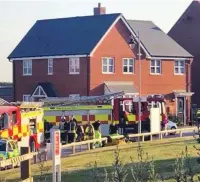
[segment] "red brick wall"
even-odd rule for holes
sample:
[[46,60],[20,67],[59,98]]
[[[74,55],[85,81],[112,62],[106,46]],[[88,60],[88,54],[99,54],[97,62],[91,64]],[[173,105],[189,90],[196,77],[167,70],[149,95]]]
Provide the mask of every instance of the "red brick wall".
[[[91,71],[90,76],[90,90],[91,90],[90,94],[94,95],[103,94],[103,86],[99,86],[105,81],[133,81],[138,89],[138,60],[135,61],[135,74],[131,74],[127,75],[123,74],[122,65],[122,59],[128,57],[135,57],[136,54],[131,50],[126,41],[128,41],[130,34],[121,21],[120,20],[113,28],[104,40],[104,42],[99,46],[95,52],[93,57],[91,57],[90,67]],[[150,61],[143,58],[141,65],[142,75],[141,80],[142,86],[141,90],[143,95],[150,94],[168,94],[176,90],[186,90],[186,75],[178,76],[180,75],[174,75],[174,61],[170,60],[166,60],[162,61],[162,75],[150,75]],[[102,57],[114,57],[115,61],[115,74],[102,74]]]
[[186,76],[184,75],[174,75],[174,61],[172,60],[163,60],[162,63],[161,72],[163,73],[160,75],[151,75],[150,72],[150,61],[143,60],[142,63],[141,70],[142,68],[142,94],[146,95],[147,94],[167,94],[171,93],[175,90],[186,90]]
[[[91,57],[90,66],[90,95],[99,95],[104,93],[103,82],[108,81],[133,81],[137,89],[139,84],[138,80],[139,71],[138,66],[139,68],[138,60],[135,61],[135,73],[127,75],[123,74],[122,65],[122,59],[129,57],[136,57],[136,50],[132,51],[127,43],[129,39],[130,35],[129,31],[124,27],[122,22],[118,22],[112,29],[103,42],[97,49],[94,53],[93,57]],[[142,86],[141,90],[143,95],[152,94],[169,94],[171,97],[174,90],[186,90],[186,75],[174,75],[174,60],[163,60],[161,63],[162,67],[161,68],[161,75],[154,75],[150,74],[150,60],[147,60],[144,58],[145,54],[142,50],[142,57],[141,68],[142,72],[141,81]],[[102,57],[114,57],[115,63],[115,70],[114,74],[102,74]],[[170,99],[166,101],[169,108],[169,113],[175,115],[176,113],[176,102]]]
[[51,82],[54,86],[58,93],[60,97],[67,96],[70,94],[76,94],[87,95],[87,84],[88,86],[87,79],[87,66],[88,58],[80,58],[80,74],[78,75],[70,75],[69,72],[69,63],[67,58],[64,58],[60,59],[54,59],[54,74],[52,75],[48,75],[48,61],[47,59],[39,60],[33,60],[32,63],[32,76],[23,76],[23,66],[22,61],[14,61],[15,66],[14,67],[15,69],[13,73],[15,73],[15,99],[16,101],[21,100],[23,99],[23,95],[27,94],[31,94],[33,90],[36,86],[38,82]]
[[[110,32],[106,37],[103,42],[97,49],[94,53],[95,54],[91,57],[90,64],[90,90],[91,90],[90,94],[93,95],[103,94],[104,90],[102,89],[104,88],[100,86],[104,81],[131,81],[135,80],[135,74],[127,75],[123,75],[122,68],[122,58],[124,58],[131,57],[129,58],[135,57],[135,56],[129,46],[125,41],[124,38],[129,37],[128,32],[124,27],[122,24],[122,22],[118,22],[116,26],[114,26],[112,30]],[[113,74],[102,74],[102,57],[114,57],[115,63],[115,73]],[[123,35],[119,33],[123,31]],[[128,34],[124,35],[126,31],[127,33]]]

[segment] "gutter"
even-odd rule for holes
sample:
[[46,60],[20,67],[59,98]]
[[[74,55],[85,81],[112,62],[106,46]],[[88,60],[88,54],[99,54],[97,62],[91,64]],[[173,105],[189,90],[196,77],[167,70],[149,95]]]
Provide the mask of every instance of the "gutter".
[[30,57],[26,57],[12,58],[7,58],[12,61],[23,60],[32,59],[30,60],[39,59],[53,59],[62,58],[66,58],[81,57],[79,58],[83,57],[87,57],[89,55],[86,54],[82,54],[84,55],[67,55],[53,56],[42,56]]
[[148,59],[156,59],[169,60],[171,59],[176,60],[189,60],[192,58],[190,57],[161,57],[157,56],[159,57],[151,56],[153,57],[150,56],[145,57]]
[[15,84],[15,66],[12,60],[8,58],[9,62],[12,63],[12,68],[13,74],[12,78],[13,84],[13,92],[12,97],[13,95],[13,101],[16,101],[16,93],[15,89],[16,91],[15,87],[16,89]]
[[89,96],[90,90],[90,55],[88,55],[86,56],[87,66],[87,74],[86,72],[87,78],[87,96]]

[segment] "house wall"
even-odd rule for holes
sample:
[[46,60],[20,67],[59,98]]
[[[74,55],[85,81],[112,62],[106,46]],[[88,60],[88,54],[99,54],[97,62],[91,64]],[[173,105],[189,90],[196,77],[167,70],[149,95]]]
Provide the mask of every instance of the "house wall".
[[[133,81],[138,89],[138,79],[139,72],[138,65],[138,60],[135,61],[135,74],[123,74],[122,65],[123,67],[122,59],[128,57],[136,57],[136,52],[131,50],[127,43],[128,39],[130,35],[127,29],[124,27],[122,22],[118,22],[116,26],[112,29],[101,45],[98,47],[90,61],[90,94],[99,94],[99,92],[102,92],[102,89],[96,89],[105,81]],[[153,94],[168,94],[176,90],[186,90],[186,75],[174,75],[174,60],[162,60],[162,71],[161,75],[150,75],[150,60],[146,60],[143,56],[142,58],[141,65],[142,74],[141,72],[142,95]],[[102,57],[114,57],[115,61],[115,74],[102,74]]]
[[13,64],[13,69],[14,69],[13,73],[15,73],[14,77],[15,83],[14,85],[15,89],[15,101],[20,101],[23,99],[23,95],[27,94],[31,94],[39,82],[51,82],[55,88],[58,93],[60,97],[69,96],[69,94],[74,94],[87,95],[87,75],[88,77],[87,71],[88,67],[87,66],[88,58],[84,57],[86,58],[80,58],[80,74],[76,75],[70,75],[69,72],[69,63],[68,58],[56,59],[54,59],[53,66],[54,64],[53,72],[54,71],[53,75],[48,75],[48,61],[47,59],[35,60],[32,61],[32,75],[30,76],[23,76],[23,61],[14,61]]
[[[104,90],[103,83],[106,81],[131,81],[135,82],[136,78],[136,74],[123,74],[122,65],[122,58],[135,58],[135,55],[127,43],[126,40],[128,41],[130,34],[121,21],[119,21],[110,31],[102,43],[96,50],[90,60],[90,95],[95,95],[104,94]],[[102,74],[102,57],[114,57],[115,73],[113,74]],[[137,61],[136,64],[137,66]],[[137,69],[136,72],[137,74]]]
[[[136,48],[133,52],[127,43],[129,39],[130,35],[129,31],[123,24],[120,20],[112,29],[106,37],[102,43],[96,50],[91,58],[90,63],[90,95],[99,95],[104,94],[104,90],[103,83],[106,81],[133,81],[138,90],[139,83],[138,85],[139,76],[138,78],[139,72],[139,63],[137,59],[135,62],[135,74],[123,74],[122,65],[122,59],[124,58],[131,57],[136,58]],[[142,69],[141,78],[141,85],[142,83],[141,89],[142,95],[146,96],[148,94],[157,94],[172,95],[174,90],[186,90],[186,75],[174,75],[174,60],[162,60],[161,75],[154,75],[150,74],[150,60],[145,59],[144,54],[146,53],[142,52],[141,71]],[[115,63],[114,70],[115,70],[114,74],[102,74],[102,57],[114,57]],[[171,98],[167,102],[168,109],[171,114],[176,114],[176,102]]]

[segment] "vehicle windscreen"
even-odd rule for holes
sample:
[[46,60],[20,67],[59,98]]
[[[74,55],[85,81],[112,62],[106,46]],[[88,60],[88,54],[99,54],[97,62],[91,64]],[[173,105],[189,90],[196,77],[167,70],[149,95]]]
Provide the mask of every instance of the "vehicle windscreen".
[[2,141],[0,141],[0,151],[6,151],[6,143]]

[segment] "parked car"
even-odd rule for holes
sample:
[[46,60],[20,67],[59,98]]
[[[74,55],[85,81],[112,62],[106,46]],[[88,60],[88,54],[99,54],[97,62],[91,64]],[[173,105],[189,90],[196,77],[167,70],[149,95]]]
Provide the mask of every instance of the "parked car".
[[[8,159],[19,156],[20,155],[20,151],[18,145],[16,141],[8,139],[0,139],[0,161]],[[16,167],[14,166],[13,166],[11,167]],[[18,167],[18,164],[17,165]]]
[[[171,130],[178,129],[177,124],[176,123],[169,120],[168,121],[167,126],[167,130]],[[177,132],[171,132],[173,133],[169,133],[171,134],[175,134]]]

